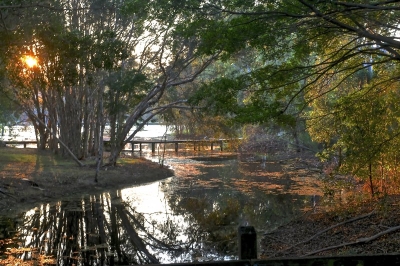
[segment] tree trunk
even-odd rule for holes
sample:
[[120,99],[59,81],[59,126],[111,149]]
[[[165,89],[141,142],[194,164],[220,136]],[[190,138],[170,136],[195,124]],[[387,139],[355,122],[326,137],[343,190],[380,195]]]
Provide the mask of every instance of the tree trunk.
[[28,109],[27,114],[33,125],[34,126],[37,143],[37,148],[41,150],[45,150],[48,135],[46,135],[46,127],[44,123],[43,124],[37,121],[40,119],[40,118],[34,114],[30,109],[29,111]]
[[97,184],[98,180],[98,176],[100,171],[100,168],[103,163],[103,154],[104,140],[103,142],[104,136],[103,137],[104,127],[104,119],[103,114],[104,110],[103,105],[103,89],[101,89],[99,93],[99,101],[97,113],[97,133],[98,137],[97,141],[98,145],[97,160],[96,171],[94,180]]
[[[82,112],[80,99],[80,95],[74,95],[79,93],[73,87],[65,88],[65,92],[59,95],[58,103],[58,111],[60,119],[60,134],[59,139],[63,141],[70,150],[80,158],[82,157],[82,135],[81,131],[82,127]],[[62,146],[61,153],[62,156],[66,156],[70,153]]]
[[372,164],[370,161],[369,166],[369,178],[370,184],[371,194],[373,198],[374,196],[374,190],[372,176]]
[[[78,163],[79,166],[85,166],[73,153],[67,146],[64,142],[63,142],[56,136],[56,132],[53,132],[53,136],[66,151],[72,157],[74,161]],[[46,126],[43,121],[42,121],[36,116],[32,114],[36,121],[43,126],[48,130],[50,131]]]

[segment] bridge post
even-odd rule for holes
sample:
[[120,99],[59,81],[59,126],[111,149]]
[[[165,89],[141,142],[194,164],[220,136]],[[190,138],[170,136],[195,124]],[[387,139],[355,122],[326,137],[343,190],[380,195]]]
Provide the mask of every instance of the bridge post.
[[151,142],[152,152],[153,153],[155,153],[155,147],[156,143],[154,141],[152,144]]
[[211,151],[213,151],[213,142],[211,140]]
[[220,143],[220,150],[222,153],[223,149],[223,140],[221,140]]
[[238,238],[239,260],[250,259],[257,259],[257,239],[256,232],[253,226],[239,226],[238,231]]
[[133,141],[130,142],[131,145],[132,157],[134,153],[134,145]]
[[179,144],[177,141],[175,144],[175,152],[178,152]]

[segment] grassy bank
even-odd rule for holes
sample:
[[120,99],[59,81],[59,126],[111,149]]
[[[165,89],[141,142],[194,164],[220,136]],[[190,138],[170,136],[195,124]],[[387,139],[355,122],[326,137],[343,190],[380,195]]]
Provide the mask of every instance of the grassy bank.
[[121,158],[117,167],[109,167],[102,170],[98,179],[98,183],[94,183],[95,169],[95,160],[88,160],[84,162],[87,166],[81,167],[71,160],[59,157],[47,151],[38,151],[35,149],[19,149],[7,147],[0,149],[0,213],[3,215],[17,213],[40,204],[83,194],[95,194],[114,189],[118,189],[135,185],[163,179],[172,176],[173,172],[166,168],[161,168],[158,164],[139,158],[135,158],[129,157]]

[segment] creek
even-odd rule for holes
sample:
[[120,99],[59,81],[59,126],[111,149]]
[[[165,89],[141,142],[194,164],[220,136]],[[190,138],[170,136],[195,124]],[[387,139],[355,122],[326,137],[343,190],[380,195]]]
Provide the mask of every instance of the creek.
[[[207,151],[203,153],[199,152],[168,152],[162,155],[142,154],[147,158],[171,167],[175,171],[175,176],[160,181],[94,195],[87,195],[76,198],[70,198],[51,204],[41,205],[21,215],[16,219],[5,219],[0,221],[0,226],[3,235],[2,256],[8,255],[7,260],[16,262],[20,260],[37,265],[120,265],[154,263],[195,262],[238,259],[237,233],[239,225],[254,225],[259,241],[264,232],[270,231],[301,214],[302,210],[313,208],[320,198],[321,190],[314,177],[300,174],[292,175],[289,168],[283,166],[281,162],[254,157],[243,159],[234,154]],[[258,246],[258,252],[262,253],[262,247]]]

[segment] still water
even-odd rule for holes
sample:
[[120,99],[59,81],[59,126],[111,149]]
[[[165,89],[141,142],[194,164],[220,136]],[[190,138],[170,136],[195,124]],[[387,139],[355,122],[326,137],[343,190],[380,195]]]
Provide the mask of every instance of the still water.
[[[304,180],[311,180],[311,177],[292,178],[281,174],[286,171],[276,162],[254,160],[243,162],[234,154],[226,154],[206,152],[193,154],[188,153],[155,155],[144,154],[147,158],[167,165],[175,171],[175,176],[160,181],[100,194],[88,195],[39,206],[23,214],[17,219],[4,219],[0,221],[4,239],[0,243],[0,266],[4,261],[16,266],[18,262],[24,261],[30,265],[120,265],[225,260],[238,259],[237,234],[239,225],[250,225],[255,227],[259,240],[265,231],[269,231],[297,216],[301,211],[314,205],[320,194],[320,190],[316,183],[309,184]],[[258,252],[263,252],[260,246]]]

